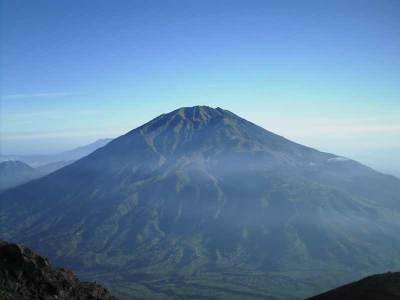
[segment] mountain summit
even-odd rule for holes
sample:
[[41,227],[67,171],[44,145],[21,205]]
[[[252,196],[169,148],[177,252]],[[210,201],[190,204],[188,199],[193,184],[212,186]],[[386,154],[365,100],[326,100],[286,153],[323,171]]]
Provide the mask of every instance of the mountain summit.
[[79,271],[88,279],[108,282],[121,297],[156,298],[188,298],[271,299],[308,296],[371,272],[381,272],[400,265],[398,254],[400,247],[400,181],[394,177],[381,174],[354,161],[297,144],[264,129],[226,110],[197,106],[177,110],[160,116],[116,139],[89,155],[46,177],[0,194],[0,223],[2,238],[21,242],[51,257],[57,262]]

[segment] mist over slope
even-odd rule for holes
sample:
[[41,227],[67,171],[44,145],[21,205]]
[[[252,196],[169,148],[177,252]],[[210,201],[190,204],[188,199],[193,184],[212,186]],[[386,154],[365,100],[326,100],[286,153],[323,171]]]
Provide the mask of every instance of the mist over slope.
[[104,146],[112,140],[108,138],[106,139],[100,139],[95,141],[95,142],[66,151],[54,154],[48,155],[16,155],[10,154],[8,155],[4,154],[0,155],[0,161],[13,161],[17,160],[25,163],[33,167],[46,168],[46,167],[50,168],[53,164],[70,163],[81,158]]
[[392,176],[384,175],[354,161],[294,143],[220,108],[198,106],[183,108],[164,114],[112,141],[102,148],[46,177],[0,194],[0,217],[1,237],[22,242],[48,255],[61,264],[74,268],[89,279],[110,283],[120,295],[152,298],[207,297],[235,299],[273,299],[308,296],[363,275],[400,266],[400,180]]
[[0,155],[0,192],[5,190],[25,183],[38,178],[43,177],[59,169],[72,163],[76,160],[81,158],[102,147],[113,139],[101,139],[90,144],[67,151],[52,155],[33,155],[29,156],[21,155]]
[[0,192],[6,189],[11,188],[20,184],[22,184],[36,178],[40,177],[40,173],[33,168],[26,164],[20,161],[5,161],[0,163]]

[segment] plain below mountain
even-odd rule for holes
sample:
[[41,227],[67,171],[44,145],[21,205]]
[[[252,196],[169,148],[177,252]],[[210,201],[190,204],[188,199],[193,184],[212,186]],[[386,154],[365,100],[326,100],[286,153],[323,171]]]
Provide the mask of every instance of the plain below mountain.
[[226,110],[200,106],[184,108],[162,115],[116,139],[89,155],[45,177],[7,191],[0,195],[0,225],[2,238],[19,241],[49,256],[59,264],[73,268],[85,277],[108,283],[120,297],[146,299],[224,299],[290,299],[310,296],[373,272],[378,273],[400,267],[400,180],[380,173],[354,161],[297,144],[264,129]]

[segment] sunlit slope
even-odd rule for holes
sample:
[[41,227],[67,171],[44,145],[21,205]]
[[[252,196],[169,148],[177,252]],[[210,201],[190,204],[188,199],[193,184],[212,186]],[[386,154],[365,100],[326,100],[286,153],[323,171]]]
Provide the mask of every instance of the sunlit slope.
[[252,299],[311,295],[365,273],[382,271],[400,265],[400,180],[381,174],[356,162],[302,146],[265,130],[225,110],[191,106],[165,114],[118,138],[86,157],[46,177],[12,190],[0,196],[0,217],[1,237],[22,242],[50,256],[58,262],[78,270],[85,276],[111,284],[120,294],[153,298],[202,296],[235,299]]

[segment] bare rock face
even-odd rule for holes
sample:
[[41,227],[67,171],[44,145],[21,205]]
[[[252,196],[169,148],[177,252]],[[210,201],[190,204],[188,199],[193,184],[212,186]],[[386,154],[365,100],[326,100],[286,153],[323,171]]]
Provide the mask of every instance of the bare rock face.
[[80,282],[73,272],[61,268],[59,269],[52,266],[47,259],[22,246],[16,244],[12,244],[4,241],[0,241],[0,299],[5,299],[9,300],[14,299],[74,299],[87,300],[91,299],[108,300],[118,299],[110,294],[106,289],[96,283]]

